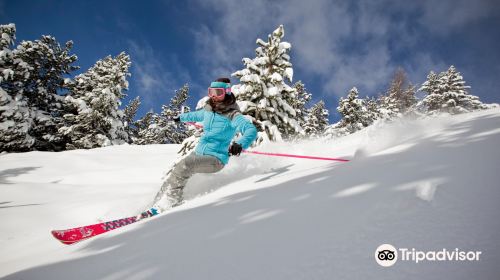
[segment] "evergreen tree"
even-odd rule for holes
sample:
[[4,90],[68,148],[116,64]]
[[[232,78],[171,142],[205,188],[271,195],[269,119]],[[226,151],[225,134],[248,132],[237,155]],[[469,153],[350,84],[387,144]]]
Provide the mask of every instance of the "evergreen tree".
[[162,136],[162,131],[158,124],[160,121],[160,116],[150,111],[144,117],[140,119],[136,122],[136,126],[138,130],[138,136],[134,139],[133,144],[142,145],[157,144],[161,144],[164,139],[163,134]]
[[74,43],[71,41],[66,42],[65,47],[61,47],[54,37],[48,36],[42,36],[41,40],[29,41],[23,41],[17,48],[15,52],[15,57],[27,64],[29,69],[29,78],[25,80],[23,87],[23,93],[27,98],[33,122],[30,128],[29,134],[35,138],[34,147],[35,150],[58,151],[64,149],[63,139],[57,130],[62,126],[63,118],[62,96],[68,89],[68,80],[63,77],[80,68],[72,65],[77,60],[77,56],[69,54]]
[[329,112],[325,107],[325,103],[322,101],[317,102],[309,111],[307,117],[307,121],[304,127],[305,133],[310,137],[317,137],[322,136],[325,130],[329,124],[328,120]]
[[[296,91],[296,98],[288,98],[287,103],[289,103],[296,112],[296,119],[299,125],[303,128],[305,128],[307,115],[311,112],[306,108],[306,104],[312,99],[312,95],[306,91],[305,86],[300,80],[293,85]],[[286,95],[287,97],[291,97],[290,95]]]
[[434,94],[439,93],[439,85],[440,75],[437,74],[432,71],[430,71],[429,75],[428,73],[427,79],[418,90],[419,91],[423,91],[427,93],[427,95],[431,95]]
[[189,107],[185,105],[189,95],[189,88],[187,84],[180,89],[176,91],[174,97],[170,101],[169,105],[163,105],[162,110],[160,122],[160,126],[165,139],[163,142],[170,143],[179,144],[183,142],[183,140],[190,136],[190,134],[186,127],[183,123],[175,123],[172,119],[179,115],[183,112],[190,112]]
[[147,144],[164,144],[168,143],[179,144],[191,135],[191,131],[187,129],[183,123],[177,123],[172,120],[183,112],[190,112],[189,106],[185,106],[189,93],[189,88],[186,83],[181,89],[177,90],[168,105],[162,105],[162,112],[158,114],[151,112],[138,122],[140,127],[137,139],[134,142],[134,144],[146,145]]
[[146,115],[135,122],[135,126],[137,129],[137,137],[134,137],[132,143],[137,145],[141,145],[158,144],[159,140],[158,141],[159,130],[156,123],[158,117],[159,116],[151,111],[150,110]]
[[353,133],[361,129],[370,125],[374,120],[372,115],[366,107],[364,100],[358,97],[358,90],[354,87],[349,91],[347,98],[341,98],[339,101],[339,105],[337,108],[338,112],[342,114],[343,118],[335,127],[338,131],[338,135],[344,135],[348,134]]
[[[42,36],[41,40],[29,41],[24,41],[13,50],[8,49],[8,45],[12,45],[15,37],[15,25],[11,25],[1,26],[3,39],[2,40],[3,58],[0,63],[4,77],[1,81],[1,87],[11,98],[3,98],[3,103],[10,99],[14,100],[19,104],[10,106],[9,108],[18,108],[17,119],[22,114],[24,121],[23,127],[28,129],[27,134],[31,141],[29,146],[24,146],[21,150],[31,149],[42,150],[60,150],[64,148],[64,144],[58,130],[62,121],[62,96],[67,90],[67,80],[64,76],[79,68],[72,65],[78,57],[69,53],[73,44],[70,40],[63,49],[52,36]],[[14,129],[13,133],[18,130]]]
[[140,105],[141,104],[139,95],[137,97],[130,101],[128,105],[125,108],[123,112],[124,112],[124,117],[123,121],[125,126],[125,130],[127,133],[129,137],[129,143],[134,143],[138,136],[138,128],[134,119],[136,115]]
[[124,53],[120,53],[117,57],[113,58],[109,56],[99,61],[86,72],[76,77],[70,94],[66,96],[64,104],[69,113],[64,115],[65,125],[59,130],[68,140],[67,149],[92,148],[124,143],[128,141],[128,136],[125,130],[125,126],[123,122],[124,116],[123,111],[119,109],[121,102],[125,95],[123,91],[128,89],[128,83],[126,79],[129,75],[130,57]]
[[419,90],[427,93],[426,97],[419,103],[419,107],[423,107],[423,110],[431,112],[440,110],[443,103],[443,97],[440,88],[440,80],[442,73],[437,74],[432,71],[428,74],[426,82],[424,82]]
[[367,118],[373,120],[370,122],[373,122],[378,119],[382,118],[381,107],[377,99],[373,97],[366,97],[363,101],[367,110]]
[[185,105],[189,95],[189,88],[186,83],[181,89],[177,90],[168,105],[162,105],[162,112],[158,114],[150,112],[144,117],[136,122],[135,125],[137,128],[137,136],[132,143],[140,145],[173,143],[177,144],[181,143],[193,133],[182,123],[177,123],[172,119],[184,112],[189,112],[190,108]]
[[422,101],[423,106],[427,109],[428,112],[447,112],[453,114],[469,112],[475,110],[488,108],[490,106],[481,103],[478,97],[468,93],[469,86],[466,86],[462,76],[452,64],[448,70],[437,75],[432,72],[428,75],[427,81],[423,83],[422,87],[419,90],[427,92],[427,96]]
[[23,95],[22,86],[25,80],[29,75],[27,66],[23,63],[14,63],[14,55],[11,48],[14,44],[16,29],[14,24],[0,25],[0,121],[0,151],[29,151],[33,145],[34,139],[28,133],[30,127],[32,122],[28,106],[27,98]]
[[291,43],[281,41],[284,36],[284,29],[281,24],[273,33],[268,36],[268,42],[259,39],[255,42],[260,46],[256,49],[256,56],[254,59],[244,58],[243,62],[246,68],[231,74],[240,79],[240,84],[233,87],[233,91],[238,99],[240,107],[243,113],[252,117],[255,124],[260,127],[257,143],[264,141],[279,141],[298,133],[303,133],[303,129],[296,120],[297,114],[292,106],[287,101],[298,97],[296,89],[288,85],[284,80],[292,81],[293,75],[293,68],[288,54],[291,48]]

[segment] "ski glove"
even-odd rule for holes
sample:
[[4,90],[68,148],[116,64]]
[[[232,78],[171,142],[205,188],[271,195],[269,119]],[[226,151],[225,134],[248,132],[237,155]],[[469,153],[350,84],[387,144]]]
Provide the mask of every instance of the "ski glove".
[[239,156],[241,154],[242,150],[242,146],[240,144],[236,143],[232,143],[232,144],[229,149],[229,154],[235,156]]
[[180,116],[177,116],[172,119],[172,120],[177,123],[178,122],[180,122]]

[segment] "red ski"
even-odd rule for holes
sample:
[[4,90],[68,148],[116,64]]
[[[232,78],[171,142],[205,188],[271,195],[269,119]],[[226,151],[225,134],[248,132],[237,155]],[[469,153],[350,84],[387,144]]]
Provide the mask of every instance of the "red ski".
[[70,245],[87,239],[110,231],[136,222],[140,220],[135,216],[130,217],[111,221],[69,229],[63,230],[55,230],[51,231],[53,236],[64,244]]

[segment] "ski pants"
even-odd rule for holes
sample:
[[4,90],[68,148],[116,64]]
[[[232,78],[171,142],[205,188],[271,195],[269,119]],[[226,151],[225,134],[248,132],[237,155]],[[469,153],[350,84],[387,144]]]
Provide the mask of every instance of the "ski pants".
[[196,173],[215,173],[223,169],[224,165],[218,158],[208,155],[199,155],[193,152],[175,165],[169,175],[161,189],[165,191],[167,196],[174,202],[173,205],[175,206],[182,203],[183,199],[183,190],[189,178]]

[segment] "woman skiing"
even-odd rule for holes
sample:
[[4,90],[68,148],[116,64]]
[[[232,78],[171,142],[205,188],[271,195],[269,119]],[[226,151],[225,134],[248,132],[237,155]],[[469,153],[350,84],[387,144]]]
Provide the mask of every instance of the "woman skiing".
[[[230,78],[220,78],[210,84],[208,91],[209,100],[203,109],[196,111],[182,114],[175,118],[174,121],[191,122],[201,122],[203,125],[203,134],[194,152],[183,159],[174,166],[155,198],[153,206],[145,212],[141,214],[142,217],[153,216],[166,210],[179,205],[183,202],[183,190],[189,178],[196,173],[214,173],[220,171],[228,163],[229,155],[239,156],[243,149],[247,149],[256,138],[257,134],[257,130],[254,125],[241,114],[234,95],[231,91]],[[231,143],[234,136],[239,132],[243,135],[236,141]]]

